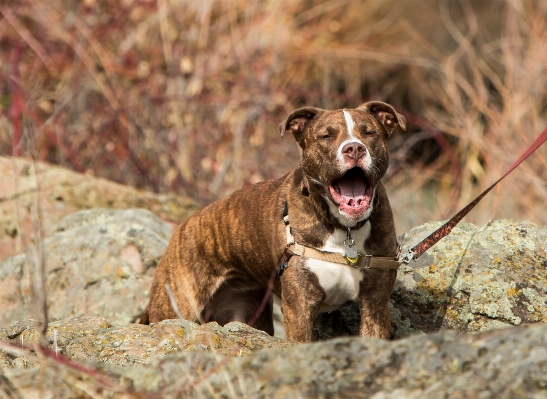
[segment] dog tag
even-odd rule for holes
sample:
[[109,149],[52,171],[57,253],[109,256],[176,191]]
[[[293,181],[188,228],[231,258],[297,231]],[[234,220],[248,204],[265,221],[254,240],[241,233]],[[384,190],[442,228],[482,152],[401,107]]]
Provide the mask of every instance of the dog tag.
[[353,240],[352,239],[348,245],[347,241],[346,240],[345,247],[345,256],[348,258],[353,259],[357,258],[358,254],[357,249],[355,248]]
[[356,248],[355,247],[355,242],[353,238],[351,236],[351,231],[348,227],[347,232],[347,237],[344,242],[345,250],[345,256],[351,263],[355,263],[358,259],[358,253]]

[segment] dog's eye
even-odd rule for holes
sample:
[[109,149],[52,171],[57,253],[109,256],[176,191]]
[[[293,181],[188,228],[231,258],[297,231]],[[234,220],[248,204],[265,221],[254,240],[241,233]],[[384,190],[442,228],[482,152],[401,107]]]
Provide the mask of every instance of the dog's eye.
[[372,135],[376,133],[374,130],[371,130],[371,127],[364,124],[362,125],[358,125],[357,128],[360,133],[364,135]]
[[332,134],[333,136],[335,132],[333,128],[332,127],[328,127],[319,137],[321,139],[327,139],[332,137]]

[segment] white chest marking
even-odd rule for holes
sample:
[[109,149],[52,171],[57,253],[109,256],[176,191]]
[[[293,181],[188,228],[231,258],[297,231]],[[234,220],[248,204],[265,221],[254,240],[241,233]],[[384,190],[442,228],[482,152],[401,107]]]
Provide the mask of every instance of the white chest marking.
[[[343,265],[314,259],[306,259],[306,265],[317,277],[321,286],[326,293],[326,297],[320,309],[321,312],[326,312],[334,310],[338,308],[348,301],[355,301],[359,293],[359,286],[363,276],[360,270]],[[337,229],[327,240],[321,250],[344,254],[344,242],[347,232]],[[352,237],[355,241],[359,254],[365,254],[365,240],[370,236],[370,222],[367,221],[361,229],[352,231]]]

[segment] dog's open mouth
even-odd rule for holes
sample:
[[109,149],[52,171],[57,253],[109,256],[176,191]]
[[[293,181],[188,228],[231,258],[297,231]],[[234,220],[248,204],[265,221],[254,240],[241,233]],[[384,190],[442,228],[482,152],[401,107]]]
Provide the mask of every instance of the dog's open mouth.
[[329,188],[333,199],[339,206],[340,212],[353,219],[357,220],[363,217],[370,207],[370,203],[372,191],[372,187],[370,183],[362,169],[358,167],[354,167],[346,172],[343,176],[335,180],[331,183]]

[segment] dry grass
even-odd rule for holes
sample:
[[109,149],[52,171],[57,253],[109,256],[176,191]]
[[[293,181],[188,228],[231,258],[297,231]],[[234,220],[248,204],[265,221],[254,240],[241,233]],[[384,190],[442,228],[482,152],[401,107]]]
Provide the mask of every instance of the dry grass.
[[[497,179],[547,124],[547,2],[528,0],[455,1],[449,0],[261,0],[156,0],[21,0],[0,4],[0,154],[34,157],[152,191],[185,194],[205,204],[249,183],[280,176],[296,166],[300,154],[291,138],[279,139],[276,126],[292,109],[308,104],[327,108],[353,107],[369,99],[389,101],[407,116],[411,128],[405,133],[397,132],[390,142],[392,159],[386,180],[399,232],[429,220],[447,218]],[[519,218],[547,225],[547,148],[541,148],[473,211],[467,219],[482,224],[492,218]],[[40,241],[33,244],[35,249],[36,303],[45,303],[41,280],[43,264]],[[97,380],[99,388],[109,385]]]
[[[246,184],[280,176],[297,165],[299,154],[294,141],[278,138],[276,126],[293,108],[307,104],[329,108],[353,107],[369,99],[387,100],[407,115],[412,127],[405,135],[400,132],[391,140],[392,160],[387,182],[400,231],[428,220],[446,218],[494,180],[546,124],[547,5],[543,2],[519,0],[505,1],[353,0],[304,1],[276,0],[253,1],[97,0],[74,1],[48,0],[23,0],[0,7],[0,79],[3,84],[0,99],[0,153],[35,157],[145,189],[189,195],[205,204]],[[467,218],[480,224],[491,218],[519,218],[547,224],[545,173],[547,150],[543,148]]]

